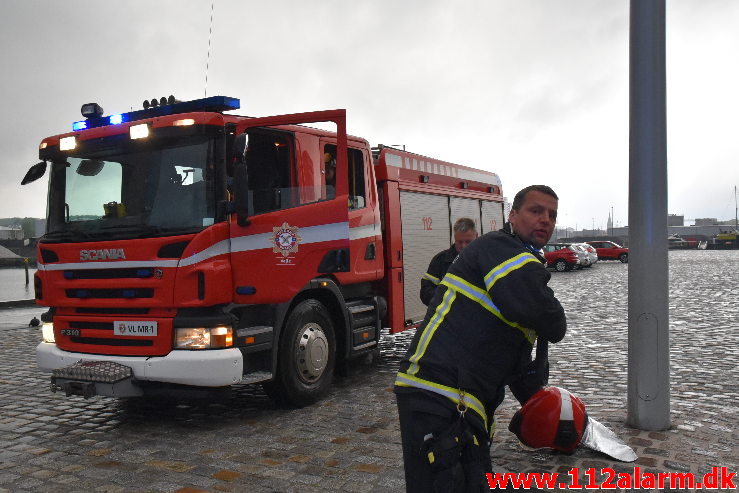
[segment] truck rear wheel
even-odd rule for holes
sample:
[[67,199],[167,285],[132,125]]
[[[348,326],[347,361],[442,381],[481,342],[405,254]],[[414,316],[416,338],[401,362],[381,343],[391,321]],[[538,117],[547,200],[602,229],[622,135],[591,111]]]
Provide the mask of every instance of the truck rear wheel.
[[300,407],[310,404],[319,400],[327,393],[333,377],[336,347],[334,330],[327,310],[319,301],[308,299],[299,303],[288,317],[280,342],[277,375],[270,393],[283,403]]

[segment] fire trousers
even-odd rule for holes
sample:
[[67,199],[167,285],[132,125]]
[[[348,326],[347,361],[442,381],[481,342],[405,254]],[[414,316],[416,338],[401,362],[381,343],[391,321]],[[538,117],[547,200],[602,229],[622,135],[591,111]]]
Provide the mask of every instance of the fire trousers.
[[490,443],[481,421],[469,416],[462,418],[452,402],[421,390],[414,389],[396,393],[400,424],[407,493],[477,493],[490,491],[485,474],[492,471],[490,455]]

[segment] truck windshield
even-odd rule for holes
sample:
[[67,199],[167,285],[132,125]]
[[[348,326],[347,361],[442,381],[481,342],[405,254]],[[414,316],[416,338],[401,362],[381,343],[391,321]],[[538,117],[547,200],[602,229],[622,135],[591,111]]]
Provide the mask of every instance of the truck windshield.
[[214,222],[215,209],[214,172],[214,138],[201,135],[184,139],[169,139],[141,144],[126,143],[119,145],[95,145],[91,143],[63,157],[54,157],[50,184],[47,241],[84,241],[88,239],[131,238],[154,234],[175,234],[198,231]]

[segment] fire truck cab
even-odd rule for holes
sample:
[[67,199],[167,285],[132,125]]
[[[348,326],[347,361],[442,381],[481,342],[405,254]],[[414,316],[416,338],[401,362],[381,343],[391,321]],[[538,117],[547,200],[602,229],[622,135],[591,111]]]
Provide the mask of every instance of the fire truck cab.
[[[43,340],[36,349],[40,369],[51,373],[52,389],[83,396],[205,395],[228,390],[233,384],[262,383],[272,397],[298,407],[317,401],[328,391],[333,374],[351,359],[377,351],[382,328],[396,332],[418,324],[426,312],[418,297],[421,277],[433,255],[450,244],[452,223],[460,216],[471,216],[485,233],[503,225],[502,193],[497,175],[382,146],[372,149],[366,140],[347,135],[344,109],[257,118],[225,114],[240,107],[237,99],[219,96],[184,102],[164,98],[145,103],[143,110],[108,116],[95,104],[83,105],[85,119],[74,123],[72,132],[43,139],[39,152],[41,162],[30,168],[23,185],[49,173],[47,231],[38,244],[38,271],[34,279],[37,303],[50,308],[43,318]],[[310,127],[316,122],[334,122],[335,132]]]

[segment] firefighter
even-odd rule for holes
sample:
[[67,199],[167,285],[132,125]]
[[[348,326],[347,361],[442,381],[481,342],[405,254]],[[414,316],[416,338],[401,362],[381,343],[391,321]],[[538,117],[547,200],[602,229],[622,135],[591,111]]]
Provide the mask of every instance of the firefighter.
[[449,249],[443,250],[434,256],[421,280],[420,299],[426,305],[428,305],[439,283],[458,254],[478,236],[474,221],[469,218],[463,217],[454,222],[453,230],[454,242]]
[[549,240],[554,231],[559,198],[549,186],[531,185],[515,195],[508,221],[502,230],[485,234],[462,251],[452,264],[433,295],[426,317],[418,329],[396,377],[395,387],[400,423],[407,493],[489,491],[484,473],[491,472],[490,441],[493,430],[493,413],[503,399],[505,385],[515,381],[531,364],[531,353],[536,337],[556,343],[565,336],[566,322],[564,310],[547,284],[550,277],[539,251]]

